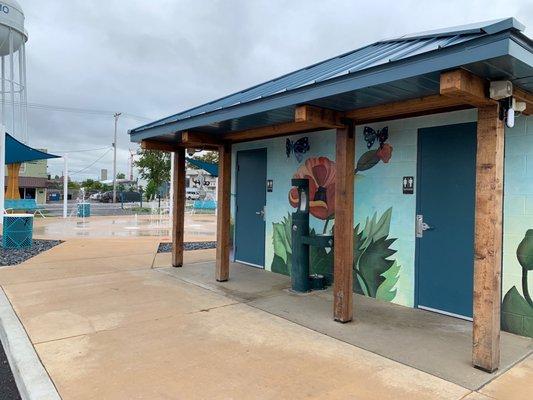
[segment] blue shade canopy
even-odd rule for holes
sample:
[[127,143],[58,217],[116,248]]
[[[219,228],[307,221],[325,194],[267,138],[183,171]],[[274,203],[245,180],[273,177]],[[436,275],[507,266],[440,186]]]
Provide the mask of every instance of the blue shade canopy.
[[55,155],[43,152],[30,147],[22,143],[6,132],[6,156],[5,165],[9,164],[20,163],[39,160],[47,159],[60,158],[60,156]]
[[209,163],[201,160],[190,158],[186,158],[187,162],[199,168],[204,170],[210,174],[211,176],[218,177],[218,165],[213,163]]

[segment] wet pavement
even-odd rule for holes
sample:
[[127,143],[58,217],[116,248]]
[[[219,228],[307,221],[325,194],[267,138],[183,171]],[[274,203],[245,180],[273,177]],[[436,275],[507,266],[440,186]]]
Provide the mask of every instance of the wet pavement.
[[[34,222],[34,238],[43,239],[65,240],[75,238],[152,237],[161,237],[163,241],[168,241],[170,237],[170,221],[168,215],[131,215],[127,216],[97,216],[86,218],[70,217],[66,219],[55,217],[51,217],[43,219],[37,218]],[[216,241],[216,217],[211,215],[187,214],[185,218],[185,241],[189,242],[208,241]]]

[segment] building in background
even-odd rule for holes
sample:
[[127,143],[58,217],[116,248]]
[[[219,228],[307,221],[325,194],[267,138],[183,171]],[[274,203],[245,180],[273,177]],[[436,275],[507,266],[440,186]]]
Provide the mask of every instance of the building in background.
[[186,188],[197,188],[201,198],[214,199],[216,198],[217,178],[211,175],[206,171],[202,169],[187,169],[186,174]]
[[[20,168],[18,185],[21,199],[35,199],[38,204],[45,204],[47,200],[48,167],[47,160],[42,160],[30,161],[21,164]],[[6,169],[6,178],[5,182],[7,183],[8,179],[7,178],[8,173]],[[48,152],[43,149],[39,150],[45,153]]]

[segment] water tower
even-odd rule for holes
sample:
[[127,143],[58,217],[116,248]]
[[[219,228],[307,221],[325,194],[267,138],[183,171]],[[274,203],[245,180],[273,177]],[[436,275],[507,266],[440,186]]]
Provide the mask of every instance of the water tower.
[[1,79],[0,83],[1,101],[0,109],[1,115],[1,121],[7,132],[24,142],[28,143],[27,114],[26,58],[25,45],[28,39],[28,35],[24,27],[25,16],[19,3],[15,0],[0,0],[0,58]]

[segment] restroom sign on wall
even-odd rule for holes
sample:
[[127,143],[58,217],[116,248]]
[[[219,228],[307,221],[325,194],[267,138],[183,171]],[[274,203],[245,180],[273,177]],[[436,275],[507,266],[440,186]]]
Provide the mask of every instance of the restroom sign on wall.
[[414,194],[414,177],[412,176],[406,176],[408,177],[403,177],[403,194]]

